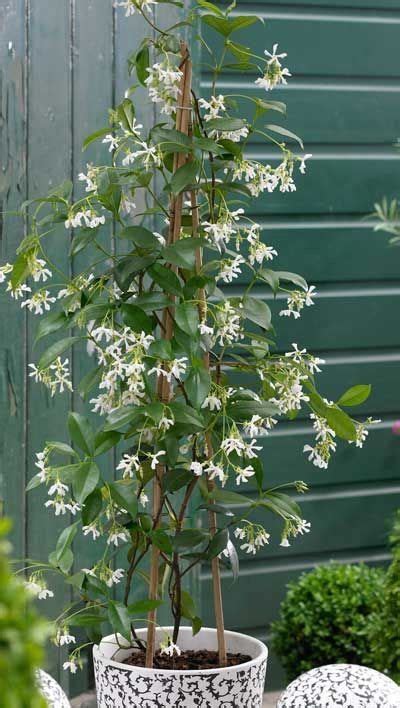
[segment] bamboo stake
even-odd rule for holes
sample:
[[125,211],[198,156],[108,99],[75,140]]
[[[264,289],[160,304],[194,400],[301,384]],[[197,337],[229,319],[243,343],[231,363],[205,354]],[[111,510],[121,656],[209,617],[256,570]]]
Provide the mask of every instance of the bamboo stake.
[[[217,632],[219,663],[221,667],[227,666],[227,654],[225,638],[225,632],[222,593],[220,566],[218,557],[214,557],[211,562],[214,608]],[[191,209],[192,217],[193,237],[197,237],[199,226],[199,212],[195,192],[191,191]],[[201,321],[205,320],[207,312],[207,306],[206,297],[204,289],[199,289],[199,313]],[[217,531],[217,519],[215,511],[208,511],[209,528],[211,536],[215,535]],[[208,433],[206,436],[207,458],[211,460],[213,453],[211,435]],[[196,254],[196,268],[199,273],[202,266],[202,252],[199,248]],[[214,481],[207,478],[207,483],[208,491],[211,492],[215,487]],[[209,353],[204,353],[204,362],[208,370],[210,369]]]
[[[182,132],[188,133],[191,95],[191,65],[187,44],[181,41],[181,53],[182,59],[180,67],[182,74],[180,86],[180,102],[177,109],[176,118],[176,129]],[[182,220],[183,195],[181,194],[176,197],[172,197],[170,203],[170,217],[168,243],[172,244],[179,238]],[[157,528],[160,520],[163,501],[162,492],[162,480],[165,470],[164,465],[158,465],[153,484],[153,527]],[[152,668],[154,661],[157,611],[153,610],[148,613],[147,639],[146,652],[146,668]],[[159,573],[159,565],[160,551],[153,543],[151,557],[149,592],[149,599],[154,600],[158,599]],[[171,395],[170,386],[165,378],[160,375],[157,385],[158,398],[164,403],[168,403]],[[167,307],[163,314],[163,325],[165,329],[165,339],[172,339],[173,333],[173,320]],[[186,160],[186,155],[176,153],[174,157],[174,173]],[[172,305],[175,297],[171,297]]]

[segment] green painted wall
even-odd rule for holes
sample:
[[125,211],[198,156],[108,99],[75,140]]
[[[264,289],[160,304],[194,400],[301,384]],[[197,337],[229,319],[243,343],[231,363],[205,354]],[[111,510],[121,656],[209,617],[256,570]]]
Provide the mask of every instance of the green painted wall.
[[[400,155],[392,147],[400,131],[400,8],[396,0],[284,0],[272,2],[242,2],[250,10],[265,17],[266,25],[257,24],[237,35],[237,41],[264,49],[279,41],[280,50],[288,52],[287,64],[294,75],[287,87],[277,90],[272,98],[288,103],[288,117],[284,124],[305,139],[306,148],[314,157],[295,194],[267,194],[255,203],[253,216],[265,226],[264,239],[281,253],[275,267],[302,273],[318,290],[317,304],[295,322],[282,317],[277,324],[279,349],[285,349],[294,340],[327,360],[319,384],[329,398],[335,398],[350,384],[372,382],[375,391],[361,411],[384,420],[361,453],[349,446],[341,449],[327,472],[310,466],[301,452],[304,444],[311,441],[308,423],[300,418],[263,441],[263,453],[269,485],[295,479],[303,479],[311,485],[311,493],[303,501],[304,517],[312,521],[312,533],[284,549],[271,544],[254,558],[242,557],[240,581],[233,585],[227,572],[225,580],[226,623],[229,628],[249,632],[268,640],[269,622],[276,617],[288,580],[326,560],[382,562],[386,557],[385,541],[391,514],[400,504],[400,440],[393,437],[390,428],[400,409],[400,253],[387,247],[387,236],[373,233],[364,218],[378,198],[399,196]],[[230,75],[220,84],[218,92],[255,94],[251,77]],[[212,621],[209,571],[204,569],[201,581],[207,623]],[[267,679],[269,687],[282,686],[283,676],[273,656]],[[273,157],[273,151],[254,139],[248,152],[266,159]],[[208,96],[208,76],[203,74],[203,94]]]
[[[303,477],[313,488],[304,505],[305,517],[313,521],[313,533],[286,550],[272,547],[252,561],[243,559],[241,580],[234,586],[225,578],[226,624],[265,637],[284,592],[285,583],[301,571],[329,558],[384,560],[387,519],[399,503],[399,441],[391,436],[390,425],[400,407],[400,331],[398,324],[400,284],[400,257],[386,246],[386,237],[372,233],[363,218],[377,197],[397,194],[399,166],[392,144],[399,133],[400,107],[400,15],[398,0],[288,0],[252,6],[268,18],[266,26],[241,37],[268,49],[277,40],[289,54],[289,65],[295,75],[289,87],[274,96],[289,103],[288,126],[303,136],[314,158],[295,195],[270,195],[258,203],[256,217],[266,226],[266,239],[280,250],[279,268],[302,272],[320,291],[317,307],[310,309],[296,325],[280,320],[280,347],[285,348],[294,338],[328,360],[322,379],[328,397],[336,396],[338,380],[345,387],[353,382],[373,382],[375,391],[364,411],[384,419],[362,455],[349,448],[341,451],[329,471],[319,471],[307,464],[300,451],[310,432],[300,419],[263,442],[270,482]],[[82,156],[81,144],[85,134],[104,125],[106,110],[129,84],[124,59],[144,33],[138,17],[128,21],[113,9],[111,0],[6,0],[0,3],[0,207],[0,262],[10,259],[25,230],[13,215],[4,213],[80,171],[86,162],[99,157],[98,147]],[[22,310],[0,297],[0,481],[6,510],[14,519],[14,545],[17,556],[42,554],[50,549],[60,524],[44,509],[38,492],[25,498],[24,486],[34,472],[33,457],[47,439],[63,437],[67,399],[52,400],[26,378],[26,366],[31,359],[33,332]],[[212,624],[208,572],[204,570],[201,580],[205,618]],[[222,91],[252,91],[247,82],[229,76]],[[62,228],[57,246],[58,258],[67,262],[68,243]],[[57,587],[52,611],[67,600],[65,588]],[[142,122],[152,119],[152,107],[141,103]],[[60,657],[53,653],[50,668],[57,677]],[[78,353],[72,362],[76,376],[84,363]],[[253,144],[250,151],[270,157],[262,145]],[[87,679],[86,672],[70,688],[76,692]],[[281,681],[273,662],[271,685]]]

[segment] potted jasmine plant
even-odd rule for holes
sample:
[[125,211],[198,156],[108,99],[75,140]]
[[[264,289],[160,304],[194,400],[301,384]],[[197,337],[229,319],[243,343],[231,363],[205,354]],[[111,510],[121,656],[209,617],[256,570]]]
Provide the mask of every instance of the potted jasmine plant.
[[[291,76],[276,45],[262,56],[236,41],[236,33],[259,19],[200,0],[183,23],[170,27],[156,27],[150,0],[126,0],[120,3],[128,16],[139,13],[149,25],[149,34],[129,60],[130,67],[160,110],[160,119],[147,129],[136,122],[134,103],[128,95],[110,112],[110,125],[86,139],[104,141],[112,155],[111,164],[92,165],[79,177],[86,189],[76,202],[69,183],[22,207],[31,231],[20,245],[15,263],[1,266],[0,274],[12,296],[35,315],[40,315],[38,339],[51,335],[52,343],[30,369],[30,376],[57,396],[76,387],[95,415],[68,414],[69,442],[46,442],[36,461],[38,471],[27,487],[48,486],[47,512],[65,516],[66,524],[48,561],[39,564],[29,582],[44,596],[48,591],[45,572],[60,573],[74,590],[76,600],[55,623],[54,640],[72,650],[63,667],[75,673],[82,660],[73,627],[87,627],[93,648],[99,706],[135,706],[261,706],[268,649],[256,639],[225,630],[220,575],[221,563],[238,572],[237,549],[252,554],[270,541],[269,520],[275,514],[282,520],[281,546],[311,529],[288,490],[306,491],[303,482],[285,483],[271,490],[265,484],[258,439],[285,418],[294,418],[303,406],[308,408],[317,439],[304,450],[315,466],[326,468],[339,438],[362,447],[368,427],[352,419],[342,408],[365,401],[370,386],[353,386],[336,402],[325,401],[314,384],[322,361],[295,344],[290,352],[278,353],[270,308],[258,295],[258,285],[288,299],[279,314],[297,320],[304,308],[313,305],[314,289],[299,275],[270,268],[277,251],[263,240],[261,227],[248,216],[246,207],[261,194],[279,190],[290,195],[309,155],[296,155],[285,141],[303,143],[289,130],[265,121],[268,113],[285,113],[284,105],[264,95]],[[220,40],[210,46],[200,33],[205,62],[212,67],[211,95],[199,98],[193,87],[190,45],[177,37],[181,28],[198,24]],[[211,563],[216,628],[205,628],[186,583],[194,567]],[[47,257],[46,245],[54,232],[60,234],[60,223],[66,238],[72,236],[71,257],[87,248],[91,264],[71,278]],[[217,82],[225,69],[256,73],[260,96],[222,96]],[[67,351],[83,340],[94,364],[82,381],[71,381]],[[278,161],[267,165],[247,156],[245,148],[252,135],[273,144]],[[117,475],[101,473],[97,459],[114,448],[118,453]],[[237,116],[235,98],[250,101],[252,122]],[[91,544],[92,567],[79,567],[79,546]],[[157,612],[170,613],[170,627],[159,627]],[[244,274],[247,285],[243,290],[226,287]],[[265,511],[265,523],[254,522],[254,512]],[[135,200],[144,193],[146,208],[136,209]],[[254,497],[239,493],[253,487]]]

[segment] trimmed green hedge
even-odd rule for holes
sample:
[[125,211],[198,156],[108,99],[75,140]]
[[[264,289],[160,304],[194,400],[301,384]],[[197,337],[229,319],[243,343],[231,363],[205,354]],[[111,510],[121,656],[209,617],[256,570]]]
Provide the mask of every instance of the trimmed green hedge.
[[363,565],[342,565],[331,563],[304,574],[295,582],[289,583],[287,595],[281,606],[279,619],[273,625],[273,645],[286,671],[289,681],[302,673],[315,667],[331,663],[351,663],[367,665],[376,668],[376,649],[372,649],[370,634],[371,629],[370,618],[380,616],[384,608],[385,570],[378,568],[373,568]]

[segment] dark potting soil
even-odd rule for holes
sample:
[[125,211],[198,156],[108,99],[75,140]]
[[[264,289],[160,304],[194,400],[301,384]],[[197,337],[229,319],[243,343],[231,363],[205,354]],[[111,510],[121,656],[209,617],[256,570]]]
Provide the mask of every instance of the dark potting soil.
[[[157,651],[155,655],[153,667],[157,669],[176,671],[177,670],[203,670],[220,668],[217,651],[203,650],[188,650],[182,652],[180,656],[175,655],[171,657]],[[123,661],[123,663],[134,666],[145,667],[145,652],[141,651],[136,651]],[[251,661],[251,656],[238,653],[228,653],[227,658],[227,666],[231,667]]]

